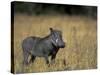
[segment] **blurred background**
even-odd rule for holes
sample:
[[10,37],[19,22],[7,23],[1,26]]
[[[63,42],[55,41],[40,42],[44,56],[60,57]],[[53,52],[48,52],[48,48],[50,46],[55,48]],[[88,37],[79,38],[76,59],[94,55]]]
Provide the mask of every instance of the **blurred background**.
[[56,14],[60,14],[75,15],[82,15],[91,17],[96,18],[97,16],[97,7],[95,6],[88,6],[74,5],[69,5],[55,4],[41,3],[36,3],[22,2],[14,2],[14,13],[24,13],[30,15],[41,15],[42,14],[43,15],[54,14],[52,15]]
[[[13,41],[14,45],[14,72],[17,73],[36,72],[43,72],[60,71],[75,70],[92,69],[96,69],[97,67],[97,7],[95,6],[90,6],[72,5],[53,4],[41,3],[22,2],[12,2],[11,5],[12,17],[12,21],[14,37]],[[22,67],[23,57],[22,47],[21,45],[24,38],[31,36],[35,36],[42,37],[46,36],[50,33],[49,29],[50,27],[61,30],[63,34],[62,34],[64,42],[66,43],[66,47],[64,49],[60,49],[58,53],[54,64],[49,67],[45,64],[45,60],[43,58],[39,58],[37,57],[34,63],[31,63],[27,66]],[[30,60],[30,57],[29,58]]]

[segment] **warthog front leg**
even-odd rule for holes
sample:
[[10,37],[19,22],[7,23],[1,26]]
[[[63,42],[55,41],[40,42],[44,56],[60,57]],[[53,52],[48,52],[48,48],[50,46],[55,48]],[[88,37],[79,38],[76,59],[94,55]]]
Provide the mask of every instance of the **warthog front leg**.
[[36,56],[31,55],[30,63],[31,61],[33,63],[36,57]]
[[49,64],[48,56],[43,57],[45,58],[46,62],[46,64]]
[[56,54],[55,54],[51,56],[51,64],[55,63]]

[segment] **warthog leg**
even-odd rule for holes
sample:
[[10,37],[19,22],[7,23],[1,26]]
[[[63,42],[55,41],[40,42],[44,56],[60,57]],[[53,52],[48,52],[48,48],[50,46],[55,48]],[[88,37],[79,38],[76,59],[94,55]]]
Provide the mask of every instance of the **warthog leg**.
[[51,58],[51,64],[55,63],[56,54],[54,55],[52,55]]
[[36,57],[32,55],[31,58],[30,62],[31,60],[33,63]]
[[46,64],[49,64],[48,56],[45,56]]
[[28,61],[29,53],[26,51],[23,52],[24,59],[23,63],[27,65],[29,62]]

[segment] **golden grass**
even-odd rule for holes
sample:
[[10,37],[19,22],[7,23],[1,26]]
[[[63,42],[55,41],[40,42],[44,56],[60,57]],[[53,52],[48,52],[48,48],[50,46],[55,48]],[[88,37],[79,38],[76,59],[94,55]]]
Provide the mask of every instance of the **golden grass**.
[[[89,69],[93,69],[97,68],[97,21],[87,17],[81,16],[74,16],[60,15],[52,16],[54,15],[42,16],[44,15],[38,16],[30,16],[19,14],[18,14],[14,16],[14,57],[15,73],[28,72],[40,72],[55,71],[72,70]],[[29,36],[38,36],[43,37],[49,34],[50,31],[49,30],[50,27],[61,30],[63,33],[63,40],[65,41],[66,45],[67,46],[63,49],[60,49],[58,53],[54,64],[49,67],[45,64],[45,62],[43,58],[39,58],[37,57],[34,63],[32,63],[25,67],[22,66],[23,56],[22,50],[21,46],[22,40]]]

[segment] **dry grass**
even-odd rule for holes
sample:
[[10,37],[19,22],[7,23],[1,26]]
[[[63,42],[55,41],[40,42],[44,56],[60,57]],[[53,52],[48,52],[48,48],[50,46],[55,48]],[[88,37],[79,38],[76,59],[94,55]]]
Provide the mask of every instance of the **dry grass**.
[[[97,21],[87,17],[81,16],[69,16],[65,15],[59,16],[61,15],[51,16],[30,16],[17,14],[14,18],[14,59],[15,69],[15,73],[28,72],[40,72],[55,71],[72,70],[89,69],[93,69],[97,68],[97,25]],[[34,63],[32,63],[25,67],[22,66],[23,57],[22,52],[21,43],[23,39],[29,36],[38,36],[43,37],[49,34],[49,29],[50,27],[61,30],[63,33],[63,38],[66,43],[66,47],[64,49],[60,49],[58,53],[54,64],[49,67],[45,64],[45,62],[43,58],[39,58],[37,57]]]

